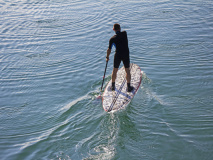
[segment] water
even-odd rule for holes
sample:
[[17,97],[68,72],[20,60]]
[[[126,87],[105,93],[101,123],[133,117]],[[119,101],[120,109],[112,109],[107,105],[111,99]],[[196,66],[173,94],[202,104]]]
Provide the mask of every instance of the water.
[[[15,0],[11,1],[5,0],[0,0],[0,133],[0,159],[4,160],[45,159],[115,159],[126,160],[133,159],[156,160],[213,160],[213,154],[213,29],[213,2],[209,0],[187,0],[123,1],[119,0],[113,1],[103,0],[99,1],[89,0],[82,1],[78,0]],[[122,28],[128,33],[131,62],[139,65],[145,74],[138,93],[126,109],[112,114],[106,113],[102,108],[101,102],[96,100],[101,86],[104,71],[106,51],[109,39],[113,34],[112,27],[115,22],[120,23]],[[111,77],[113,54],[112,52],[106,75],[105,86]]]

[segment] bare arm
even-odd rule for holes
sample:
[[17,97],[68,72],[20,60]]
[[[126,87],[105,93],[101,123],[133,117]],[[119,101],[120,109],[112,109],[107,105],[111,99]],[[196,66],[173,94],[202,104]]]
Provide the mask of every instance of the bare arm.
[[107,51],[106,61],[109,61],[109,56],[111,52],[111,49],[108,48]]

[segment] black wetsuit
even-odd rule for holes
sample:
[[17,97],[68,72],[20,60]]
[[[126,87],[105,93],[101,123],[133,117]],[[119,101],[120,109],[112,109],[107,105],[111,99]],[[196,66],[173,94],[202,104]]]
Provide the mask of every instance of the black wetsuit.
[[123,32],[118,31],[117,30],[116,35],[114,35],[109,41],[109,49],[112,49],[113,44],[114,45],[116,49],[114,57],[114,68],[119,68],[119,66],[122,60],[125,68],[129,68],[130,61],[129,56],[128,40],[126,31],[121,31]]

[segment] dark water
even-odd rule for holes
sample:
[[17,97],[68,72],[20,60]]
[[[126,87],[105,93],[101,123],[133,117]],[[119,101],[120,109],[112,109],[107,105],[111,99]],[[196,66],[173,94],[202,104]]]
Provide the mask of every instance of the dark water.
[[[185,0],[123,1],[119,0],[113,1],[102,0],[98,1],[88,0],[83,1],[77,0],[16,0],[12,1],[0,0],[0,123],[0,159],[4,160],[55,159],[115,159],[126,160],[133,159],[156,160],[213,160],[213,46],[213,2],[209,0],[199,0],[189,1]],[[102,108],[101,102],[96,100],[101,86],[105,63],[106,50],[108,46],[108,40],[113,35],[112,26],[117,22],[121,24],[122,29],[128,33],[131,62],[139,65],[145,74],[138,93],[126,109],[112,114],[106,113]],[[111,77],[113,53],[107,68],[106,85]]]

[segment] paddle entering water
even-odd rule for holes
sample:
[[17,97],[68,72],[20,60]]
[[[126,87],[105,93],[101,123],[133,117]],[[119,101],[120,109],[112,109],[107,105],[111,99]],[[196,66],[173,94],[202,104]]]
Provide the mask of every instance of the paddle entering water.
[[102,97],[101,93],[102,95],[102,90],[104,82],[106,72],[108,61],[106,61],[106,64],[103,78],[102,83],[102,84],[99,96],[98,95],[97,99],[101,99]]

